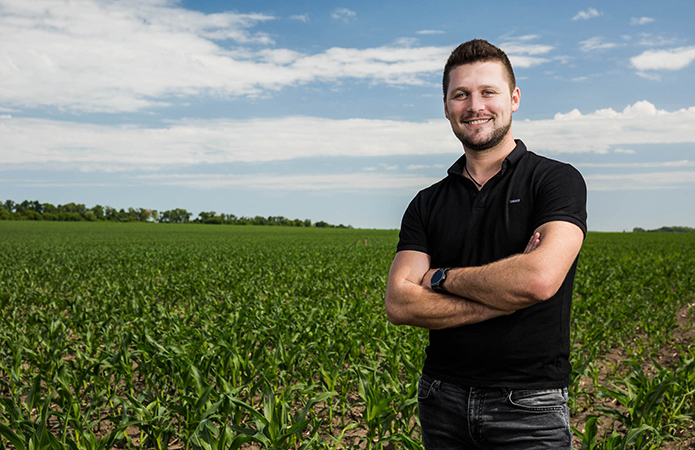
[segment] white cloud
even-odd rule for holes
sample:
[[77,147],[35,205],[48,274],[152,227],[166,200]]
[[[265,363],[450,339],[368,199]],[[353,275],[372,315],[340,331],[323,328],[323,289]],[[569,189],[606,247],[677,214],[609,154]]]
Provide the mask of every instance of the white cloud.
[[630,59],[632,66],[640,71],[655,70],[672,70],[670,71],[680,70],[690,65],[695,59],[695,46],[690,46],[664,50],[648,50],[637,56]]
[[285,76],[291,76],[302,82],[343,78],[371,79],[388,84],[399,84],[422,85],[427,83],[420,77],[427,75],[440,72],[450,52],[450,48],[442,47],[421,47],[415,48],[382,47],[367,49],[331,48],[320,54],[312,55],[304,55],[285,68],[287,72]]
[[[681,160],[677,161],[667,161],[645,162],[637,162],[607,163],[579,163],[573,164],[577,167],[584,168],[649,168],[653,169],[658,168],[672,168],[695,167],[695,161],[685,160]],[[629,154],[635,154],[633,150],[628,152],[622,152]],[[618,153],[617,149],[615,153]]]
[[307,23],[310,21],[310,17],[309,14],[305,14],[301,15],[293,15],[289,17],[292,20],[301,21],[299,22]]
[[170,167],[190,166],[201,163],[216,164],[240,162],[262,162],[321,156],[373,156],[421,154],[425,152],[460,152],[460,145],[453,136],[445,119],[426,122],[407,122],[362,119],[334,120],[311,117],[288,117],[273,119],[233,120],[181,120],[165,128],[150,128],[131,126],[96,125],[37,119],[12,118],[0,120],[0,133],[3,137],[3,147],[0,153],[0,166],[7,170],[12,165],[65,169],[70,168],[88,171],[150,171]]
[[695,171],[670,171],[666,172],[658,171],[660,172],[621,174],[605,174],[585,175],[588,190],[597,191],[622,190],[643,190],[670,189],[683,187],[695,183]]
[[[58,170],[67,169],[104,172],[115,171],[148,172],[200,164],[226,164],[238,162],[265,162],[301,158],[338,156],[365,157],[398,155],[459,154],[461,147],[444,118],[422,122],[359,119],[339,120],[300,116],[269,119],[235,120],[179,120],[163,128],[87,124],[52,120],[9,117],[0,120],[0,133],[3,137],[3,146],[0,152],[0,170],[23,168]],[[639,144],[665,145],[679,143],[695,143],[695,106],[671,112],[657,109],[653,104],[642,100],[619,111],[606,109],[583,115],[578,109],[565,114],[556,114],[553,119],[514,121],[514,135],[523,139],[531,149],[542,154],[606,152]]]
[[[144,0],[140,2],[99,2],[92,0],[64,0],[42,1],[6,0],[3,13],[0,17],[0,103],[15,108],[51,107],[75,112],[130,112],[169,105],[173,102],[195,96],[227,98],[237,96],[260,96],[297,84],[348,78],[363,79],[389,84],[427,84],[429,76],[440,71],[450,51],[449,47],[392,48],[384,47],[363,49],[331,48],[316,54],[304,54],[283,48],[267,48],[272,42],[266,34],[252,31],[253,27],[275,18],[266,15],[224,13],[207,15],[177,7],[177,3],[158,0]],[[219,44],[219,40],[231,40],[242,47],[227,49]]]
[[554,46],[539,44],[527,44],[522,41],[508,41],[500,44],[500,48],[505,51],[508,55],[537,55],[546,54],[553,50]]
[[337,8],[331,15],[332,19],[341,20],[348,23],[356,18],[357,14],[353,11],[346,8]]
[[445,34],[445,32],[440,30],[421,30],[416,32],[418,33],[416,34],[427,35],[434,35]]
[[395,40],[394,44],[395,46],[400,47],[413,47],[418,44],[418,40],[417,38],[409,37],[402,37]]
[[5,0],[0,18],[0,78],[0,102],[25,107],[46,106],[85,111],[130,111],[165,104],[164,97],[210,92],[249,93],[255,88],[243,72],[259,74],[258,64],[235,60],[213,41],[232,40],[241,44],[269,44],[273,42],[263,33],[253,33],[248,30],[256,24],[274,19],[266,15],[221,13],[208,15],[171,6],[170,2],[147,0],[140,2],[98,2],[90,0],[62,1],[41,1]]
[[556,114],[552,120],[518,121],[514,123],[514,135],[520,137],[532,148],[542,153],[579,153],[590,152],[605,153],[613,149],[638,144],[654,144],[695,143],[695,107],[670,112],[658,109],[652,104],[646,101],[640,101],[619,111],[611,109],[602,109],[589,114],[583,114],[576,109],[564,114]]
[[413,164],[406,166],[406,170],[410,170],[414,171],[419,170],[443,169],[445,168],[445,166],[440,164],[438,164],[424,165],[420,164]]
[[639,26],[654,22],[655,20],[654,18],[648,17],[643,17],[639,18],[635,17],[630,18],[630,25],[633,26]]
[[509,38],[502,42],[499,46],[508,56],[514,68],[528,68],[548,62],[550,59],[538,55],[545,55],[552,51],[554,47],[550,45],[538,44],[533,44],[529,42],[536,39],[539,36],[531,35],[516,37]]
[[586,52],[590,52],[598,50],[604,50],[617,47],[617,44],[609,42],[604,42],[603,38],[599,37],[594,37],[580,42],[580,47],[581,51]]
[[357,172],[355,173],[322,175],[292,174],[288,175],[276,174],[238,175],[231,176],[227,174],[181,174],[177,175],[161,174],[137,175],[137,179],[152,185],[186,187],[202,189],[237,188],[244,189],[277,190],[280,185],[284,191],[317,191],[348,192],[364,191],[366,185],[371,189],[418,189],[436,182],[438,178],[379,172]]
[[587,10],[578,12],[572,19],[573,21],[582,20],[587,20],[593,18],[598,17],[602,15],[603,14],[594,8],[590,8]]
[[656,36],[650,33],[641,33],[640,38],[639,45],[651,47],[662,47],[671,46],[675,45],[678,41],[678,39],[674,37]]
[[648,80],[659,81],[662,79],[660,74],[652,73],[641,72],[637,72],[637,75]]

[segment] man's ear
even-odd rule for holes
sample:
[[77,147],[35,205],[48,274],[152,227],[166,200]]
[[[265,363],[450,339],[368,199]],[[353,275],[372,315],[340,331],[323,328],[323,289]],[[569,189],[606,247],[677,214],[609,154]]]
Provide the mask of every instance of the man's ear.
[[512,112],[516,112],[519,109],[520,105],[520,89],[517,87],[515,87],[512,93]]
[[449,117],[448,108],[447,106],[446,97],[444,97],[444,108],[445,116],[447,119],[448,121]]

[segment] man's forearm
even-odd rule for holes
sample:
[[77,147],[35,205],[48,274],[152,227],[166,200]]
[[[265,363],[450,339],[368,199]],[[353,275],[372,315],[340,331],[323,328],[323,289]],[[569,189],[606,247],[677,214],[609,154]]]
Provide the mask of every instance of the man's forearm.
[[[475,267],[456,268],[449,271],[443,285],[444,289],[458,296],[471,299],[490,307],[503,310],[519,310],[548,299],[554,295],[562,284],[578,254],[583,240],[583,233],[577,226],[567,222],[551,222],[540,226],[524,252],[486,265]],[[431,278],[431,271],[424,278]]]
[[385,299],[386,312],[390,321],[397,325],[410,325],[430,329],[441,329],[476,323],[511,313],[497,309],[463,298],[452,295],[445,295],[432,290],[427,276],[430,265],[430,257],[424,253],[413,251],[402,251],[397,254],[392,264],[386,288]]
[[409,325],[429,329],[442,329],[449,328],[477,323],[501,316],[510,314],[512,311],[498,309],[464,298],[451,294],[438,293],[425,286],[411,284],[407,286],[394,287],[390,293],[387,287],[386,306],[389,320],[396,325]]
[[450,269],[443,285],[444,289],[456,296],[468,298],[492,308],[506,310],[516,310],[525,308],[552,296],[555,292],[549,293],[540,286],[540,282],[534,281],[537,277],[533,268],[528,266],[528,261],[524,261],[524,255],[516,255],[487,265],[476,267],[456,268]]

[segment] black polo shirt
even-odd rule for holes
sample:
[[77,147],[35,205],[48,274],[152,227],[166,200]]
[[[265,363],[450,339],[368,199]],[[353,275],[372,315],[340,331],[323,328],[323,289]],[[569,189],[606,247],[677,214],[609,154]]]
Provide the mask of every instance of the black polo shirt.
[[[480,266],[522,252],[535,229],[546,222],[562,220],[576,224],[586,235],[586,186],[580,173],[570,165],[546,158],[529,151],[518,139],[515,148],[503,162],[501,170],[478,191],[471,181],[463,176],[465,154],[449,169],[447,177],[417,194],[404,214],[397,249],[421,251],[430,255],[432,268]],[[470,325],[442,330],[431,330],[424,373],[442,380],[473,387],[552,388],[568,386],[571,369],[569,362],[569,325],[572,290],[576,265],[576,260],[558,292],[550,299],[509,315]]]

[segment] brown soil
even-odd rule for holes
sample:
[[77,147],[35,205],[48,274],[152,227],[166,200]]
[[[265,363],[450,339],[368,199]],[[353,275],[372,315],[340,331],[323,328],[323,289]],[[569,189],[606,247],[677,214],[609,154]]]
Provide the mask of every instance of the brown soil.
[[[677,327],[674,331],[672,341],[661,349],[657,355],[653,355],[656,362],[663,367],[669,367],[678,361],[680,354],[676,347],[691,347],[695,339],[695,302],[681,308],[677,313]],[[613,349],[602,357],[598,364],[601,369],[598,380],[600,385],[607,385],[610,374],[624,366],[623,362],[629,357],[627,351],[623,347]],[[594,397],[594,403],[589,405],[571,418],[572,425],[576,428],[583,431],[586,422],[589,416],[596,415],[601,416],[601,412],[596,407],[601,406],[620,409],[621,405],[613,399]],[[662,450],[690,450],[695,449],[695,425],[691,425],[686,429],[682,430],[676,437],[681,441],[671,441],[661,446]],[[598,421],[598,438],[600,439],[608,432],[616,426],[608,418]],[[642,363],[642,370],[648,375],[652,375],[658,371],[650,360]],[[585,376],[580,381],[580,385],[591,392],[592,380]],[[581,449],[581,440],[575,436],[572,444],[576,450]]]

